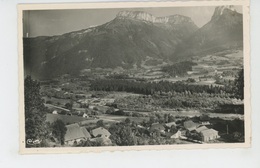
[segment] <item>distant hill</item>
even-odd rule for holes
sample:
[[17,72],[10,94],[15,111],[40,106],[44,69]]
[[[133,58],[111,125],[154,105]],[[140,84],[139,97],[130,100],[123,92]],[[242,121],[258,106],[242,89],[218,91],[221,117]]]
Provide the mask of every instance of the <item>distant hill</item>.
[[180,59],[184,59],[189,58],[192,56],[202,56],[208,54],[212,54],[212,53],[229,49],[243,49],[243,17],[241,13],[236,12],[232,6],[222,6],[220,7],[216,7],[213,15],[210,21],[205,25],[190,36],[177,46],[177,49],[174,54],[172,58],[173,60]]

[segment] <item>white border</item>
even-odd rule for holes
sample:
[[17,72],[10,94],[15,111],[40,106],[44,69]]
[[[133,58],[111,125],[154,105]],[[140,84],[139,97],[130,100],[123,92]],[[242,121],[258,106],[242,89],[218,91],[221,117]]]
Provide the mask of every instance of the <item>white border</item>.
[[[199,2],[194,2],[131,2],[103,3],[80,3],[74,4],[70,3],[60,4],[22,4],[18,6],[18,25],[19,63],[19,91],[20,131],[20,154],[45,153],[77,153],[109,151],[118,151],[141,150],[158,150],[181,149],[198,149],[221,148],[245,148],[250,147],[251,143],[251,116],[250,93],[250,61],[249,28],[249,1],[205,1]],[[55,9],[80,9],[115,8],[127,8],[150,7],[171,7],[198,6],[217,6],[220,5],[243,5],[244,37],[244,48],[245,90],[245,97],[244,101],[245,105],[245,143],[236,143],[230,144],[226,143],[220,144],[207,144],[177,145],[160,145],[142,146],[110,147],[94,147],[60,148],[25,148],[24,113],[24,105],[23,70],[23,58],[22,35],[23,37],[22,28],[22,10],[32,10]]]

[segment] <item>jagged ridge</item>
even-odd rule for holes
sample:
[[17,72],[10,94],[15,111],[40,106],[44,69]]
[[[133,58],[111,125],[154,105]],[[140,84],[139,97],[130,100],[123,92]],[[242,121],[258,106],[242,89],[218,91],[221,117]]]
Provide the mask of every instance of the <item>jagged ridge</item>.
[[234,13],[238,13],[237,12],[233,5],[227,5],[229,6],[224,6],[216,7],[213,15],[212,18],[213,19],[222,15],[226,12],[232,12],[233,10]]
[[134,65],[140,65],[143,60],[147,57],[158,59],[177,61],[177,58],[186,58],[210,49],[219,48],[219,46],[229,47],[232,44],[241,42],[242,28],[242,15],[236,12],[226,8],[216,8],[215,12],[210,22],[198,30],[198,28],[189,17],[179,15],[175,15],[163,17],[156,17],[144,12],[131,12],[127,11],[119,12],[116,18],[105,24],[98,26],[78,31],[67,33],[60,36],[46,37],[40,37],[29,39],[24,39],[24,55],[25,71],[29,71],[39,78],[50,78],[61,75],[66,73],[77,74],[83,69],[94,68],[115,68],[120,66],[124,68],[130,68]]
[[214,53],[214,52],[223,51],[232,48],[241,49],[243,46],[243,19],[242,14],[238,13],[232,6],[222,6],[220,7],[216,7],[213,15],[210,21],[197,31],[181,43],[178,45],[177,49],[174,54],[173,59],[186,59],[192,56],[201,56]]
[[148,13],[141,11],[122,11],[117,14],[117,18],[126,19],[131,19],[138,20],[155,23],[162,23],[166,24],[168,23],[175,24],[179,24],[187,22],[189,22],[193,23],[193,21],[188,17],[176,14],[176,15],[167,16],[163,17],[156,17]]

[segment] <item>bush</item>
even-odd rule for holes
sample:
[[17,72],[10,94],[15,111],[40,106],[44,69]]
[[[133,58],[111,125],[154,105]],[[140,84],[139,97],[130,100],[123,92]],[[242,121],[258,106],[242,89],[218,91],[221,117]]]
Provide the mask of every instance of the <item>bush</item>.
[[45,104],[52,104],[53,102],[49,100],[45,102],[47,103]]
[[196,81],[196,80],[192,78],[188,78],[187,81],[189,83],[195,83]]

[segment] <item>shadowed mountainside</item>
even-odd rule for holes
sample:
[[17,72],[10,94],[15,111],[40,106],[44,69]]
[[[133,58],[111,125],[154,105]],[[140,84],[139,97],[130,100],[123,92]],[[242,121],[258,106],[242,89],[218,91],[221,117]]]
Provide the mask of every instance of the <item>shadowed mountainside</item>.
[[161,59],[167,62],[170,60],[174,62],[196,55],[214,52],[218,50],[223,50],[235,47],[242,47],[243,33],[242,15],[233,10],[229,7],[217,7],[211,19],[206,25],[199,29],[189,17],[179,15],[175,15],[164,17],[156,17],[150,14],[140,11],[125,11],[119,12],[113,20],[97,27],[91,27],[83,30],[72,32],[57,36],[46,37],[24,38],[24,58],[25,74],[29,74],[37,78],[50,78],[65,74],[71,74],[75,75],[79,74],[81,70],[92,68],[114,68],[118,67],[131,68],[135,65],[139,67],[144,60],[148,57],[156,59]]
[[237,48],[241,49],[243,46],[243,16],[232,8],[232,6],[224,6],[220,7],[216,7],[215,11],[210,21],[205,25],[177,46],[177,49],[174,54],[172,58],[173,59],[181,58],[184,59],[188,58],[192,56],[201,56],[224,50]]

